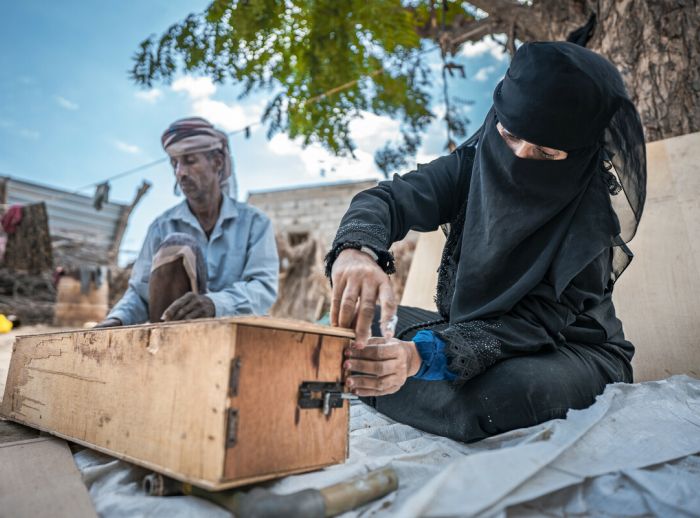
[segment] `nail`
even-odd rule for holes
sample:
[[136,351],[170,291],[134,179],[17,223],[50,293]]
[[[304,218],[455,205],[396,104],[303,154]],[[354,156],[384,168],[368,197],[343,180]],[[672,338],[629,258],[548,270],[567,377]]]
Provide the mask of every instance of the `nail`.
[[354,386],[354,383],[352,379],[348,379],[347,382],[347,386],[351,388]]
[[352,354],[350,350],[348,349],[347,348],[344,352],[345,356],[351,356]]
[[344,364],[344,368],[346,369],[350,369],[351,367],[351,363],[348,361],[347,360]]

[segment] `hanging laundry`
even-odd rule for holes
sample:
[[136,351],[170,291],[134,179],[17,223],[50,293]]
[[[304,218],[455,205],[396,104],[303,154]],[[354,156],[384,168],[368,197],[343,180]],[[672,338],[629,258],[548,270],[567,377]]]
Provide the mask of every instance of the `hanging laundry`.
[[86,295],[91,291],[91,285],[94,285],[94,289],[99,289],[102,285],[102,284],[108,280],[108,268],[105,266],[83,265],[78,268],[78,275],[81,286],[81,294]]
[[17,204],[11,206],[2,218],[1,223],[3,230],[9,235],[14,233],[22,220],[22,206]]
[[109,182],[104,182],[96,186],[96,190],[93,199],[93,205],[96,210],[100,211],[105,203],[108,203],[109,192],[110,188]]

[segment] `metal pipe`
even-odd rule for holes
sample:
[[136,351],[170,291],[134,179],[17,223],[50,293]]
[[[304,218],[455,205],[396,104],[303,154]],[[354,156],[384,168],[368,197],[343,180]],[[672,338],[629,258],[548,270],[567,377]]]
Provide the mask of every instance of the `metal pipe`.
[[349,510],[353,509],[391,493],[398,488],[398,477],[393,468],[386,467],[341,483],[319,490],[325,501],[325,517],[335,516]]
[[149,496],[163,496],[182,495],[182,483],[178,481],[162,475],[158,473],[152,473],[145,476],[142,482],[142,490]]
[[145,477],[142,485],[145,492],[153,496],[164,496],[178,494],[191,495],[206,499],[232,512],[239,518],[275,518],[279,516],[290,518],[328,518],[356,508],[386,495],[398,488],[398,476],[392,468],[386,467],[322,489],[308,489],[285,495],[279,495],[261,488],[255,488],[248,492],[237,490],[214,492],[204,490],[187,483],[182,483],[154,473]]

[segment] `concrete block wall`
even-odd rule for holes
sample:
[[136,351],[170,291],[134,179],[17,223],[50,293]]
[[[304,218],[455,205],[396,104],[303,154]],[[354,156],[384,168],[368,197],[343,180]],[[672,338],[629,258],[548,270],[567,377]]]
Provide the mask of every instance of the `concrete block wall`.
[[264,211],[271,218],[276,232],[282,232],[306,234],[320,238],[326,245],[330,245],[338,228],[340,222],[352,199],[357,193],[377,185],[377,180],[367,180],[276,190],[251,192],[246,202]]

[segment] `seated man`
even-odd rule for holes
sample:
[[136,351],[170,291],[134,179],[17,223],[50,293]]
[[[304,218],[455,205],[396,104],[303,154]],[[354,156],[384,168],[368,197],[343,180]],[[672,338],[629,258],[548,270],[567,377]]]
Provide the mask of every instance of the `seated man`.
[[232,171],[227,136],[204,119],[194,117],[175,121],[162,136],[163,147],[171,159],[177,184],[187,199],[166,211],[150,225],[142,250],[134,265],[127,291],[98,328],[141,323],[248,314],[260,315],[267,312],[276,299],[278,280],[278,259],[273,229],[269,220],[261,211],[232,199],[227,192]]

